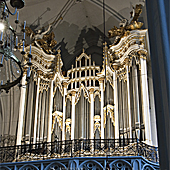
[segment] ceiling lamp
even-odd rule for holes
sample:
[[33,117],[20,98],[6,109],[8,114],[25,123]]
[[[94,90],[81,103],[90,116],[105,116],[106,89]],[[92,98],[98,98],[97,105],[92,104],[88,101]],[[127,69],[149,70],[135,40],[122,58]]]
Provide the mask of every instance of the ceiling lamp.
[[13,8],[15,8],[19,9],[23,8],[25,4],[24,0],[10,0],[10,3]]
[[[24,7],[24,1],[22,0],[11,0],[10,2],[11,6],[15,8],[15,12],[11,13],[7,5],[5,0],[0,0],[0,91],[4,90],[3,89],[7,92],[8,92],[10,88],[20,83],[20,81],[23,75],[23,71],[22,69],[21,62],[14,54],[14,50],[15,52],[18,48],[18,37],[15,29],[13,29],[9,22],[9,16],[17,14],[15,22],[17,25],[19,22],[19,10],[17,13],[17,8],[21,9],[20,8]],[[23,35],[22,42],[22,50],[21,54],[25,54],[24,48],[25,46],[25,30],[26,22],[25,20],[24,25],[22,31]],[[30,50],[28,66],[28,70],[30,70],[31,60],[31,47],[30,45]]]

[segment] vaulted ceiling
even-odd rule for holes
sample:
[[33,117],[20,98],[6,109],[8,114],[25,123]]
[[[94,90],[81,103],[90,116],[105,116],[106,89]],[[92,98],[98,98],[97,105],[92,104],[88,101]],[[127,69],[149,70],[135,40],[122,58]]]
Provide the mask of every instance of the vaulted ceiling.
[[[92,55],[92,60],[96,60],[95,61],[97,65],[102,65],[102,48],[104,40],[104,35],[106,36],[105,40],[109,45],[113,43],[113,38],[111,39],[107,38],[107,33],[109,29],[113,28],[114,25],[118,27],[121,20],[125,18],[130,20],[130,11],[132,11],[132,6],[135,6],[137,4],[141,4],[144,6],[144,0],[105,0],[105,35],[104,32],[103,5],[103,0],[35,0],[25,0],[25,7],[19,10],[19,19],[21,24],[26,20],[27,24],[31,29],[35,31],[44,27],[47,29],[49,24],[56,21],[53,26],[53,30],[55,34],[55,40],[57,41],[57,45],[56,49],[60,48],[64,65],[63,69],[68,70],[74,62],[75,57],[81,54],[83,47],[86,53]],[[143,13],[139,19],[145,23],[146,23],[146,12],[144,7],[143,9]],[[146,28],[146,25],[142,26]]]

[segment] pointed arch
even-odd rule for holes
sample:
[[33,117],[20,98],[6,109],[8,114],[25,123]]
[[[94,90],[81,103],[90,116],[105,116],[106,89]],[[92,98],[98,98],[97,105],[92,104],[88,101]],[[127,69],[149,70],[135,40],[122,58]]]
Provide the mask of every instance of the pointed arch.
[[75,104],[77,104],[79,100],[81,95],[81,91],[83,91],[84,96],[87,100],[88,98],[88,100],[90,104],[90,99],[89,101],[90,96],[88,91],[84,85],[82,83],[77,93],[76,94]]

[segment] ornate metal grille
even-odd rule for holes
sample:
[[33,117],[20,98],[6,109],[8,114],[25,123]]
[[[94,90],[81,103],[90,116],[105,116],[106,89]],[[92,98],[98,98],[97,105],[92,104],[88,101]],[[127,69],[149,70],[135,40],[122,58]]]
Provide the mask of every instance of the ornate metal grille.
[[74,140],[56,141],[49,143],[46,142],[33,144],[26,144],[15,146],[0,147],[0,162],[15,162],[22,161],[39,160],[43,160],[61,158],[68,157],[66,158],[73,157],[87,157],[91,156],[95,157],[104,156],[110,157],[108,156],[142,156],[148,160],[152,162],[158,163],[159,162],[158,153],[158,148],[153,146],[150,146],[146,144],[135,139],[102,139],[104,140],[98,139],[81,139],[77,140]]

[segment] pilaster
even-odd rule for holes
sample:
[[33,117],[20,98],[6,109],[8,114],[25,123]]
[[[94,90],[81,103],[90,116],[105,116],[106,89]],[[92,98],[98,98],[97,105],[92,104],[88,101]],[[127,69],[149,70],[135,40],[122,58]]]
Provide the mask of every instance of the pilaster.
[[39,96],[39,91],[40,81],[40,77],[38,73],[37,85],[36,92],[36,101],[34,102],[36,102],[35,106],[35,110],[34,123],[34,128],[33,141],[34,145],[36,143],[36,139],[37,127],[37,120],[38,110]]
[[48,127],[47,138],[47,142],[51,142],[51,136],[52,122],[52,113],[53,99],[53,81],[51,78],[50,91],[49,103],[49,107],[48,122]]
[[94,114],[94,93],[93,95],[94,91],[94,88],[90,88],[89,90],[90,94],[90,139],[93,139],[94,137],[94,131],[93,133],[94,124],[93,120]]
[[117,82],[117,78],[116,71],[113,72],[113,77],[114,91],[114,106],[115,120],[115,139],[119,139],[119,122],[118,107],[118,91]]
[[104,115],[103,111],[104,103],[104,93],[103,89],[104,83],[104,78],[100,78],[98,79],[100,84],[101,98],[101,109],[100,107],[101,113],[101,139],[104,139]]
[[24,72],[21,82],[21,86],[22,84],[21,89],[21,94],[19,108],[19,117],[17,131],[17,138],[16,145],[21,145],[22,134],[23,124],[24,110],[25,102],[26,88],[22,86],[25,86],[26,82],[26,70],[24,70]]
[[63,124],[62,122],[63,127],[62,130],[63,128],[62,133],[62,140],[65,140],[65,123],[66,109],[66,103],[65,98],[67,91],[67,87],[68,83],[66,82],[64,82],[63,85],[64,89],[63,87],[64,90],[63,95]]
[[71,119],[71,140],[74,140],[75,128],[75,97],[76,91],[73,91],[71,92],[72,96],[72,106]]
[[150,119],[149,102],[148,86],[147,77],[147,70],[146,59],[144,57],[140,57],[141,69],[141,80],[142,96],[142,103],[143,103],[142,107],[143,115],[145,126],[145,140],[147,144],[152,144],[151,141],[152,141],[151,134],[151,126]]
[[130,90],[129,75],[129,67],[127,63],[126,67],[126,71],[127,81],[127,96],[128,100],[127,98],[128,102],[128,114],[129,120],[128,118],[129,122],[129,127],[126,128],[130,128],[128,129],[129,131],[129,138],[132,138],[132,132],[131,117],[131,107],[130,94]]

